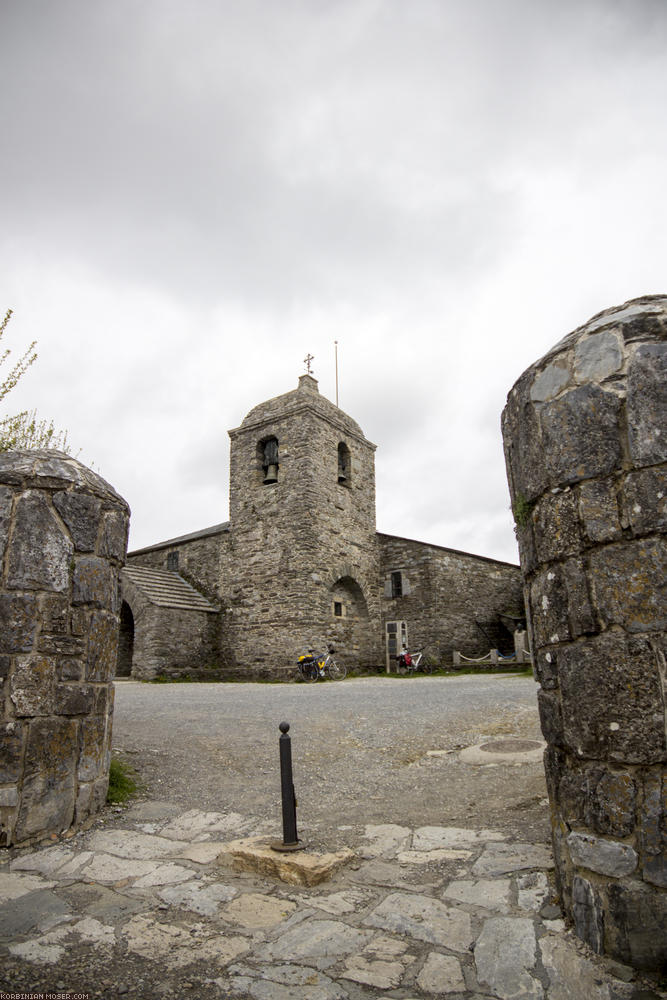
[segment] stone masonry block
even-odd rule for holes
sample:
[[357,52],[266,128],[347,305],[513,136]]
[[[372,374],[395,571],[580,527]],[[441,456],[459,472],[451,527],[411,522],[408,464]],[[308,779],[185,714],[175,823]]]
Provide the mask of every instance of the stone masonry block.
[[535,675],[538,682],[544,690],[551,690],[558,687],[557,661],[557,647],[543,648],[539,650],[534,658],[535,670]]
[[618,506],[614,485],[612,479],[599,479],[582,482],[579,489],[579,506],[582,525],[585,533],[592,544],[620,539],[622,535]]
[[644,783],[644,794],[641,813],[641,845],[643,856],[643,876],[644,880],[667,889],[667,776],[656,770],[646,775]]
[[571,639],[568,610],[568,596],[565,581],[559,566],[554,566],[537,574],[530,587],[531,619],[536,649],[556,643]]
[[531,373],[519,380],[508,396],[508,401],[502,417],[506,462],[513,505],[521,498],[530,502],[543,493],[548,483],[540,428],[535,404],[530,398],[530,388],[533,378]]
[[88,684],[57,684],[55,691],[55,712],[59,715],[68,716],[87,715],[93,710],[94,702],[94,689]]
[[578,516],[578,507],[576,495],[572,490],[568,490],[556,493],[547,492],[540,498],[534,514],[536,548],[538,560],[543,563],[578,554],[581,550],[581,535]]
[[551,745],[562,745],[563,739],[563,722],[559,691],[545,691],[541,689],[538,692],[538,705],[541,727],[545,740]]
[[623,498],[626,518],[634,533],[638,535],[654,532],[667,533],[667,465],[638,470],[628,475],[623,486]]
[[652,891],[650,886],[639,882],[630,881],[611,881],[607,887],[608,905],[605,923],[605,949],[618,958],[636,968],[652,970],[664,969],[667,963],[667,893]]
[[13,496],[11,490],[5,487],[0,487],[0,566],[2,563],[6,547],[10,523],[10,519]]
[[577,935],[589,945],[593,951],[599,954],[603,951],[603,933],[604,921],[602,908],[600,900],[591,883],[583,877],[576,875],[573,880],[572,887],[572,914]]
[[575,637],[597,631],[597,621],[590,601],[586,571],[581,559],[570,559],[561,566],[561,570],[567,593],[568,605],[568,613],[571,635]]
[[37,602],[35,596],[31,594],[12,595],[6,594],[0,594],[0,650],[4,653],[28,652],[32,649],[37,629]]
[[542,439],[545,457],[553,482],[560,485],[608,474],[618,467],[621,459],[621,452],[619,436],[619,420],[620,400],[615,394],[604,391],[595,385],[584,385],[570,391],[552,402],[545,404],[541,414]]
[[14,529],[8,551],[7,586],[12,589],[37,590],[47,590],[62,593],[67,592],[69,585],[70,562],[73,551],[72,542],[62,528],[43,494],[37,491],[28,491],[16,501]]
[[42,594],[39,598],[39,610],[42,635],[47,634],[53,636],[59,636],[66,635],[68,631],[69,613],[69,600],[67,595],[53,594]]
[[54,693],[56,677],[56,666],[54,658],[38,655],[24,655],[15,657],[15,665],[11,677],[10,696],[15,708],[16,717],[46,716],[54,711]]
[[632,460],[637,467],[655,464],[667,461],[667,434],[665,430],[665,414],[667,410],[667,344],[654,343],[639,345],[630,363],[628,373],[627,406],[629,444]]
[[559,675],[562,699],[565,744],[573,754],[595,760],[614,760],[629,763],[650,763],[662,760],[665,754],[665,731],[659,670],[655,654],[646,640],[638,637],[627,637],[621,632],[608,632],[581,643],[575,643],[559,649]]
[[86,656],[86,677],[88,681],[107,682],[112,678],[116,668],[116,664],[118,641],[118,623],[114,616],[102,611],[96,611],[91,614],[87,658]]
[[602,381],[621,369],[624,359],[624,353],[619,335],[611,331],[605,331],[583,338],[577,343],[574,354],[574,370],[576,380],[581,383]]
[[572,862],[577,867],[586,868],[592,871],[615,878],[620,878],[630,874],[636,870],[638,862],[638,855],[630,845],[588,834],[572,831],[567,838],[567,844]]
[[100,558],[91,556],[77,557],[73,579],[72,600],[74,605],[91,605],[95,607],[111,609],[117,602],[115,595],[115,576],[106,561]]
[[636,819],[637,787],[631,772],[626,769],[612,770],[604,763],[592,765],[578,762],[572,758],[568,758],[561,769],[558,783],[557,798],[561,814],[569,825],[585,825],[601,836],[627,837],[634,831]]
[[119,563],[123,563],[126,555],[128,531],[128,518],[122,513],[118,511],[105,512],[103,519],[100,555]]
[[590,572],[597,608],[603,625],[620,625],[631,632],[664,631],[667,627],[667,602],[664,597],[667,578],[667,541],[663,539],[640,539],[629,543],[609,545],[590,554]]
[[101,501],[95,497],[83,492],[59,492],[54,495],[53,503],[69,530],[77,552],[94,552],[96,544],[101,510]]
[[105,758],[107,750],[107,723],[104,717],[92,716],[82,721],[79,732],[80,752],[78,767],[78,777],[80,782],[89,782],[104,776]]
[[21,766],[24,729],[24,725],[19,721],[0,722],[0,784],[4,784],[17,781],[19,777]]

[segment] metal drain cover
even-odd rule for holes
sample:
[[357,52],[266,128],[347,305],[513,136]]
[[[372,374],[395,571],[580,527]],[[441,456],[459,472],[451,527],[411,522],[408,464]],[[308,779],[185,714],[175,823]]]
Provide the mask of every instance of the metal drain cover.
[[488,740],[476,745],[468,747],[461,751],[459,758],[463,763],[482,765],[505,763],[521,764],[541,761],[546,744],[542,741],[512,737]]

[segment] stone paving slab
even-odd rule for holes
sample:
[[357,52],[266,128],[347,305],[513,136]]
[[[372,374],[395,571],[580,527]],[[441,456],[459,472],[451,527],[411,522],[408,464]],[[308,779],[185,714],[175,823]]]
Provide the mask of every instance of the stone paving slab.
[[[111,984],[104,996],[117,996],[112,983],[131,967],[136,982],[156,984],[151,996],[195,995],[212,1000],[369,1000],[375,998],[478,1000],[644,1000],[666,996],[635,978],[633,972],[596,956],[566,930],[555,905],[550,852],[544,844],[509,842],[497,831],[471,828],[366,826],[360,853],[329,873],[327,881],[317,886],[291,885],[262,871],[236,871],[219,863],[219,855],[231,850],[223,835],[253,828],[253,821],[231,814],[191,811],[181,814],[148,803],[127,813],[127,828],[78,834],[69,843],[10,853],[0,867],[0,963],[27,984],[42,974],[63,988],[90,992],[101,975]],[[66,982],[63,976],[75,956],[84,981]],[[120,988],[120,995],[133,995],[132,983]]]

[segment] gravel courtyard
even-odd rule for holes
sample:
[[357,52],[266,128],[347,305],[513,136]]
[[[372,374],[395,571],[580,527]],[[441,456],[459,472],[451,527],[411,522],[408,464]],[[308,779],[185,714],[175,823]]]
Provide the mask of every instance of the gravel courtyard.
[[280,824],[279,722],[290,722],[300,835],[314,846],[352,846],[366,823],[491,826],[532,840],[548,842],[549,830],[542,762],[478,767],[460,761],[459,749],[485,740],[512,736],[541,740],[536,702],[537,687],[531,677],[501,675],[466,675],[458,677],[366,678],[311,684],[181,684],[159,685],[117,681],[113,745],[138,771],[147,797],[192,808],[235,811]]

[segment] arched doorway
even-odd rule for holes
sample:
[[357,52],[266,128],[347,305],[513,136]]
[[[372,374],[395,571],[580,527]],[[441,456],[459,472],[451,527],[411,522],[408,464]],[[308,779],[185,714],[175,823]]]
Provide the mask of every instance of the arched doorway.
[[127,602],[123,601],[121,605],[118,652],[116,674],[117,677],[127,677],[131,676],[134,644],[134,618],[131,608]]
[[367,666],[372,656],[372,644],[367,603],[360,585],[350,576],[345,576],[338,579],[329,590],[331,626],[329,632],[337,651],[337,658],[344,662],[349,669],[360,666]]

